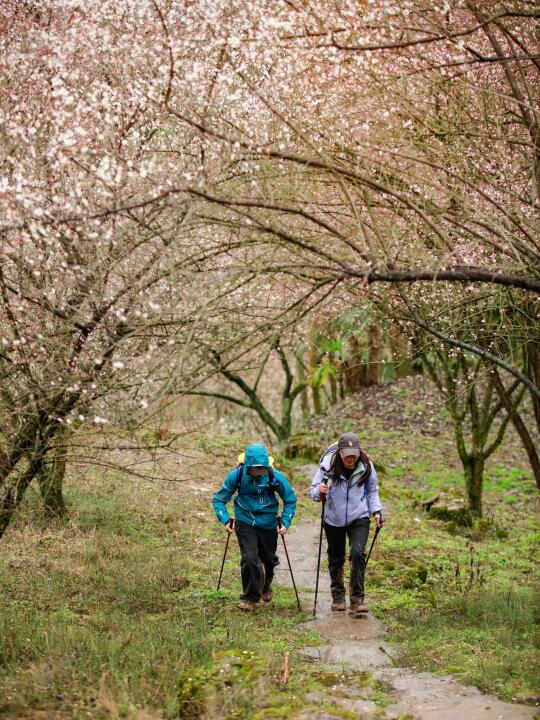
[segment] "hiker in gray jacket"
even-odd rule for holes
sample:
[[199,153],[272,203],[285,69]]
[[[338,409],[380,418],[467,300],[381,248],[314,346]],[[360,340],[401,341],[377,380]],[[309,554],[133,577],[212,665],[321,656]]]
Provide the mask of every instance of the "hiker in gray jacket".
[[371,515],[379,528],[383,525],[382,507],[378,493],[377,475],[373,464],[361,449],[358,436],[350,432],[341,435],[338,442],[330,446],[323,455],[309,490],[309,496],[315,501],[321,501],[321,496],[325,496],[324,528],[327,541],[328,561],[331,584],[332,601],[331,610],[336,611],[345,611],[345,600],[344,569],[346,541],[347,535],[349,540],[350,583],[349,588],[351,613],[366,613],[369,609],[364,600],[365,548],[369,533]]

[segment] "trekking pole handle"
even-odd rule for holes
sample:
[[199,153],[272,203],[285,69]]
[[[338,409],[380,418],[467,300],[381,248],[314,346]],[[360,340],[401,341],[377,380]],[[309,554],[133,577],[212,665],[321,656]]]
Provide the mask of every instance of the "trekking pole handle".
[[225,528],[230,535],[233,531],[235,522],[233,517],[230,517],[225,524]]
[[[327,499],[327,493],[322,493],[320,496],[323,506],[323,508],[325,504]],[[328,479],[325,475],[321,483],[327,486],[328,486]]]

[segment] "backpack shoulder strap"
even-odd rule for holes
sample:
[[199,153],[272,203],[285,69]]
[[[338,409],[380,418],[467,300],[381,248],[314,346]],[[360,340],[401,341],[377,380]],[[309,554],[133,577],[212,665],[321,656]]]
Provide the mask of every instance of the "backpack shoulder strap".
[[236,469],[237,473],[236,476],[235,491],[239,491],[240,488],[243,471],[244,465],[243,463],[239,463]]
[[271,489],[275,492],[275,490],[279,487],[279,483],[277,479],[275,478],[274,471],[272,467],[269,467],[269,484]]
[[[275,477],[273,468],[269,466],[268,470],[269,480],[269,486],[273,493],[279,486],[279,482]],[[239,492],[241,484],[242,476],[244,467],[244,463],[239,463],[236,469],[237,473],[236,476],[235,491]]]
[[337,442],[332,444],[324,451],[319,460],[319,465],[322,465],[323,460],[329,455],[333,453],[337,450],[338,445]]

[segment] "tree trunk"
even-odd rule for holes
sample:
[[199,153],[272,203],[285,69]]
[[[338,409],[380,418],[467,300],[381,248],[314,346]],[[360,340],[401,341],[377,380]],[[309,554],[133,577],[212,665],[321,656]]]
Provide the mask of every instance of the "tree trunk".
[[348,394],[353,394],[360,391],[363,386],[361,354],[362,350],[357,336],[353,335],[348,338],[349,351],[347,360],[344,363],[344,368],[345,384]]
[[66,464],[63,447],[52,451],[47,459],[38,475],[38,481],[43,502],[45,514],[50,517],[56,517],[64,515],[67,511],[63,495],[63,483],[65,475]]
[[380,383],[382,360],[382,335],[379,321],[369,325],[368,332],[368,340],[369,356],[367,374],[367,385],[376,385]]
[[[300,399],[302,415],[304,418],[308,418],[310,414],[309,401],[307,390],[305,387],[300,393]],[[296,359],[296,371],[297,377],[299,382],[304,382],[306,378],[306,374],[304,365],[298,356]]]
[[[321,389],[320,386],[311,385],[313,408],[315,415],[320,415],[322,411]],[[313,341],[310,343],[310,366],[311,372],[315,371],[320,361],[321,357]]]
[[400,329],[394,326],[390,330],[389,336],[390,340],[390,345],[396,378],[398,379],[414,374],[412,353],[406,338]]
[[320,387],[312,386],[312,398],[314,413],[316,415],[320,415],[322,411],[322,407],[321,394]]
[[[329,377],[331,400],[331,404],[336,405],[338,401],[338,386],[336,378],[331,373]],[[333,353],[328,353],[328,360],[331,365],[335,368],[335,359]]]
[[26,491],[28,487],[40,469],[40,464],[32,461],[24,472],[15,478],[10,483],[9,478],[1,488],[0,499],[0,539],[1,539],[13,516],[23,499]]
[[501,379],[495,366],[492,371],[493,373],[495,387],[503,405],[505,408],[521,440],[528,457],[531,468],[533,472],[538,489],[540,493],[540,459],[534,442],[522,418],[514,404]]
[[[538,389],[540,387],[540,344],[536,339],[531,339],[525,346],[525,372]],[[530,393],[538,431],[540,434],[540,399],[532,393]]]
[[290,395],[282,398],[282,412],[280,428],[281,426],[281,437],[277,436],[280,442],[286,442],[289,438],[291,434],[292,424],[292,416],[293,400]]
[[485,460],[484,455],[469,455],[468,459],[464,463],[464,471],[469,509],[474,513],[481,517],[482,515],[482,501],[483,479]]
[[341,402],[346,398],[345,388],[344,375],[343,364],[342,362],[338,376],[338,382],[339,398]]

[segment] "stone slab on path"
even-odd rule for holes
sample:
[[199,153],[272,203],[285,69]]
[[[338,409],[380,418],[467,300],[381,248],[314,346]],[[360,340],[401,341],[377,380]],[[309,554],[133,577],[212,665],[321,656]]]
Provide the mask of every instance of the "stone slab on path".
[[376,675],[390,684],[398,694],[399,700],[385,709],[389,718],[396,717],[408,712],[423,720],[530,720],[530,718],[538,717],[536,708],[529,706],[505,703],[492,696],[484,694],[475,687],[462,685],[448,676],[435,676],[430,673],[414,673],[405,668],[392,668]]

